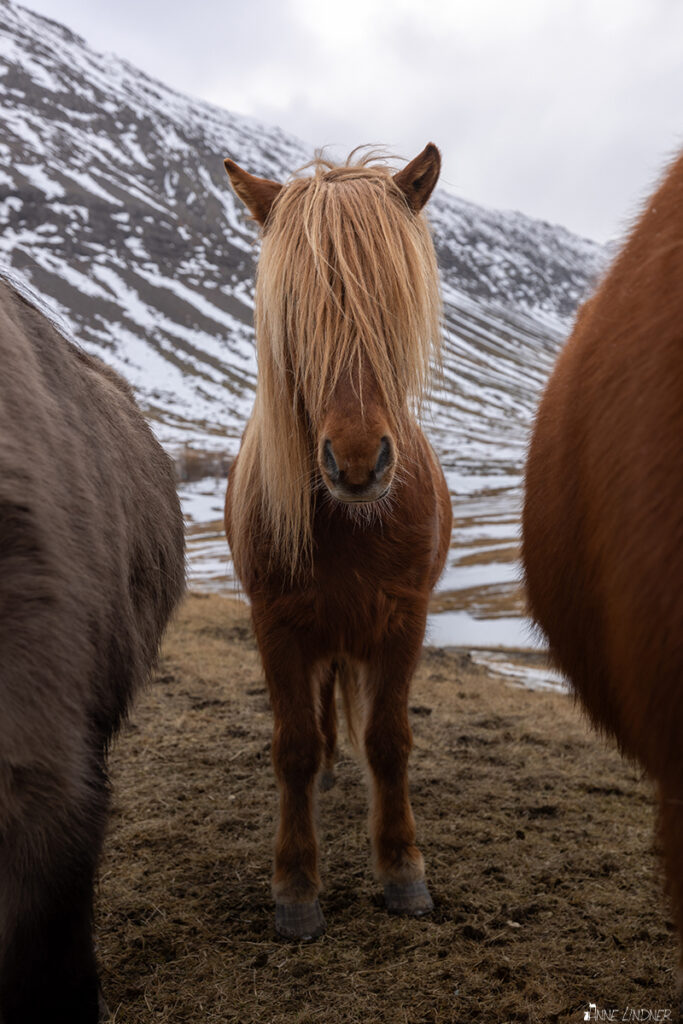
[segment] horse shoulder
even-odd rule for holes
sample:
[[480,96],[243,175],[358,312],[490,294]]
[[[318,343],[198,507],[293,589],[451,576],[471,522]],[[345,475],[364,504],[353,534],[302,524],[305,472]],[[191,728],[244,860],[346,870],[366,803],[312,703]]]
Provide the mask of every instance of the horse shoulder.
[[453,520],[453,512],[450,491],[440,462],[433,447],[420,428],[419,428],[416,433],[418,445],[427,471],[427,486],[432,496],[432,549],[430,583],[430,588],[434,586],[445,566],[451,539]]

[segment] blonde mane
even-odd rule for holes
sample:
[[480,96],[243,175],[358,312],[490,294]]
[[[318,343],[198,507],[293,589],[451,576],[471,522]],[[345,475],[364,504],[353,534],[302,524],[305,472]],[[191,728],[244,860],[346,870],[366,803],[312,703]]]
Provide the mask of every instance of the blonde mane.
[[312,162],[313,176],[295,177],[281,190],[268,217],[257,274],[255,304],[258,374],[255,402],[231,481],[231,527],[233,555],[238,573],[251,529],[265,530],[272,543],[272,560],[293,574],[311,558],[316,461],[312,428],[324,416],[326,400],[341,373],[370,369],[400,442],[402,428],[424,397],[431,366],[440,360],[441,303],[435,253],[424,217],[412,213],[388,166],[375,164],[371,153],[352,163],[353,153],[345,165],[336,166],[319,156]]

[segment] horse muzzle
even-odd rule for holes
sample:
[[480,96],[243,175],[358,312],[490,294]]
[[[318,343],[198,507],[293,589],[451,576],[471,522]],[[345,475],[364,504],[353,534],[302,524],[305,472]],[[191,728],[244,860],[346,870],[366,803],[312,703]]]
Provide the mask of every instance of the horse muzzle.
[[372,460],[362,456],[335,451],[332,442],[329,438],[324,440],[321,447],[319,460],[322,478],[329,491],[334,498],[347,504],[376,502],[388,493],[393,479],[396,461],[393,443],[388,436],[383,436]]

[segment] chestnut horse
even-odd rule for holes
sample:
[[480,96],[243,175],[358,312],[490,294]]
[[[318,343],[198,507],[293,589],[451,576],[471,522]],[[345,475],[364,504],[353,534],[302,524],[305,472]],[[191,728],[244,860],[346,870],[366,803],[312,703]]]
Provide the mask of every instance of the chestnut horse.
[[280,819],[276,842],[273,885],[278,932],[290,938],[314,938],[326,927],[317,898],[320,887],[313,816],[315,778],[324,764],[323,785],[330,783],[336,736],[335,679],[339,680],[352,736],[363,743],[373,785],[371,829],[374,861],[389,911],[418,915],[432,910],[408,794],[407,767],[412,740],[408,719],[408,689],[422,646],[430,592],[442,570],[449,544],[452,518],[449,493],[440,467],[414,416],[440,345],[440,298],[434,249],[421,211],[438,181],[440,153],[432,143],[397,175],[368,158],[338,167],[318,158],[312,177],[299,177],[284,185],[251,176],[228,159],[225,164],[234,189],[264,229],[256,290],[258,377],[254,409],[230,475],[226,501],[226,529],[237,573],[251,601],[253,622],[274,713],[273,762],[280,789]]
[[128,385],[113,371],[66,341],[43,314],[9,285],[0,281],[0,1017],[3,1024],[96,1024],[98,1017],[98,979],[92,933],[93,886],[105,828],[108,802],[106,750],[136,688],[144,681],[156,656],[160,635],[184,586],[183,528],[171,462],[159,447],[137,407]]
[[549,640],[551,651],[598,728],[616,737],[623,753],[638,759],[657,784],[666,867],[680,936],[683,932],[683,155],[671,168],[594,297],[581,310],[571,337],[562,351],[539,408],[528,457],[523,524],[523,555],[530,612]]

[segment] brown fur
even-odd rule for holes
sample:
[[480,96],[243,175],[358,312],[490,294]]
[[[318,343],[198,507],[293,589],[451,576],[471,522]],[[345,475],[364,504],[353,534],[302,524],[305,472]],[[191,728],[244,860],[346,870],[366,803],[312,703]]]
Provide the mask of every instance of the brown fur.
[[[432,145],[404,170],[401,188],[386,167],[364,162],[335,167],[318,160],[313,178],[296,178],[282,189],[262,219],[266,227],[258,274],[256,315],[259,370],[255,408],[230,478],[226,502],[226,528],[240,578],[251,600],[254,626],[270,691],[274,715],[273,759],[281,793],[281,816],[276,845],[274,891],[279,903],[314,901],[319,888],[313,814],[314,782],[323,757],[330,767],[330,671],[340,671],[347,707],[365,703],[363,744],[373,778],[373,851],[381,881],[400,883],[424,877],[407,787],[407,762],[412,740],[407,715],[408,688],[422,644],[429,596],[444,563],[450,540],[451,506],[443,474],[414,417],[432,360],[438,360],[440,308],[435,256],[420,210],[438,177],[438,151]],[[238,192],[258,217],[243,171]]]
[[552,652],[597,726],[616,737],[624,753],[638,759],[659,785],[667,871],[676,909],[679,932],[683,934],[683,156],[674,163],[593,299],[582,308],[572,335],[559,358],[539,408],[527,464],[522,549],[531,614],[549,638]]
[[0,715],[0,1018],[4,1024],[42,1024],[46,1021],[90,1024],[97,1020],[97,980],[91,934],[92,886],[107,813],[106,748],[136,689],[145,680],[157,652],[161,632],[183,588],[183,531],[172,466],[150,433],[125,382],[103,364],[66,342],[45,318],[9,286],[0,282]]
[[[353,373],[355,389],[371,378],[383,411],[402,416],[410,401],[420,401],[432,360],[438,360],[440,302],[435,255],[424,219],[406,216],[406,198],[385,166],[364,162],[336,167],[320,159],[314,165],[314,177],[296,178],[279,193],[268,216],[256,286],[256,325],[259,373],[255,405],[242,443],[232,499],[233,557],[240,572],[243,548],[249,551],[253,517],[258,514],[272,538],[273,554],[295,571],[299,562],[311,558],[311,492],[317,481],[309,423],[320,424],[329,403],[330,392]],[[263,217],[262,199],[263,179],[256,179],[253,215]],[[241,198],[245,198],[245,172],[238,168],[232,179]]]

